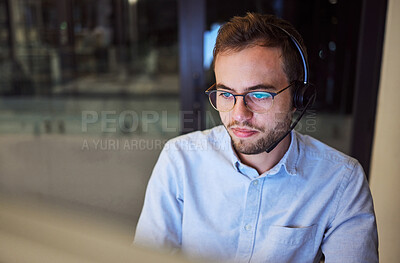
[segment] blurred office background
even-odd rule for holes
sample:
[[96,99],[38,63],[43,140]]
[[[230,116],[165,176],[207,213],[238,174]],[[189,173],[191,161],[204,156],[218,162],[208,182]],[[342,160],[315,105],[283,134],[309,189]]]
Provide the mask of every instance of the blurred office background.
[[[251,0],[209,1],[201,0],[0,0],[0,190],[3,197],[3,220],[28,216],[40,221],[40,216],[28,206],[45,205],[54,222],[59,215],[79,214],[79,219],[102,220],[116,229],[115,239],[123,245],[131,242],[143,202],[146,185],[163,144],[172,137],[195,130],[210,128],[220,123],[218,115],[209,105],[204,91],[214,80],[211,64],[213,43],[219,26],[235,15],[243,15],[248,11],[275,14],[292,22],[303,36],[308,52],[312,83],[318,87],[318,97],[314,108],[309,110],[297,129],[359,159],[371,180],[380,181],[378,172],[383,163],[374,164],[374,159],[381,153],[373,153],[374,138],[377,97],[394,80],[382,81],[381,76],[381,61],[384,43],[398,42],[399,23],[390,12],[399,11],[397,0],[382,1],[364,0],[347,1],[333,0]],[[390,251],[390,247],[381,240],[382,251]],[[376,203],[380,204],[380,193],[377,189]],[[3,226],[2,233],[12,233]],[[391,30],[385,35],[385,26]],[[17,228],[27,224],[21,221]],[[46,242],[52,243],[54,239],[48,238]],[[392,138],[385,133],[382,138]],[[34,239],[34,233],[26,238]],[[399,185],[397,181],[388,185]],[[390,99],[392,93],[385,93]],[[102,232],[99,237],[108,236]],[[7,212],[14,213],[11,218]]]

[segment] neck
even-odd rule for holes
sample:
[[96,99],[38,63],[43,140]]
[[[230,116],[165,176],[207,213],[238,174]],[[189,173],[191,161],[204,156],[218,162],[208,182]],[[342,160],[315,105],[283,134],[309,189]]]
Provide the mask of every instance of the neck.
[[241,162],[257,170],[260,175],[274,167],[283,157],[289,148],[291,140],[291,134],[290,134],[284,138],[270,153],[265,152],[265,151],[259,154],[250,155],[246,154],[239,153],[237,152],[239,158],[240,158]]

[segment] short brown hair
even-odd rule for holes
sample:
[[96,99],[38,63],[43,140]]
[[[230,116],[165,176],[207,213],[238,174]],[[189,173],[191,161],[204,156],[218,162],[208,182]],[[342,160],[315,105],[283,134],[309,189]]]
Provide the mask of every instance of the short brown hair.
[[289,83],[298,80],[303,81],[303,77],[304,71],[302,61],[299,52],[288,35],[276,26],[282,28],[297,39],[303,50],[305,57],[307,56],[302,37],[290,23],[273,15],[265,15],[254,13],[248,13],[243,17],[235,16],[228,22],[219,29],[217,38],[213,53],[214,59],[214,64],[218,54],[229,51],[240,51],[244,49],[255,45],[269,47],[278,47],[282,49],[283,63],[283,69]]

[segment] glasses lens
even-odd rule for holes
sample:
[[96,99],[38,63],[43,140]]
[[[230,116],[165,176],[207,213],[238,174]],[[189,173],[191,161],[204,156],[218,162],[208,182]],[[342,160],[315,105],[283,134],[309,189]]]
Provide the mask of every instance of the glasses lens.
[[245,97],[246,103],[248,108],[254,112],[261,113],[267,112],[272,106],[273,104],[273,97],[270,93],[266,92],[249,92]]
[[216,110],[224,112],[226,111],[230,111],[234,106],[235,100],[234,96],[230,93],[225,91],[214,90],[209,93],[209,99],[211,104]]

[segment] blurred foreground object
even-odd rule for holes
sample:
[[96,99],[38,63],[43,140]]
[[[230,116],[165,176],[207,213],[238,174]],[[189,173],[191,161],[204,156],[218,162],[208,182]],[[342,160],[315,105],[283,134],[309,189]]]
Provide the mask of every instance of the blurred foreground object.
[[114,218],[96,216],[95,213],[62,207],[52,204],[46,204],[37,201],[0,195],[0,262],[31,262],[118,262],[188,262],[179,256],[174,257],[139,248],[133,247],[129,238],[133,236],[133,226],[119,222]]

